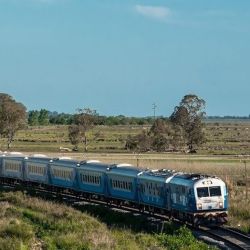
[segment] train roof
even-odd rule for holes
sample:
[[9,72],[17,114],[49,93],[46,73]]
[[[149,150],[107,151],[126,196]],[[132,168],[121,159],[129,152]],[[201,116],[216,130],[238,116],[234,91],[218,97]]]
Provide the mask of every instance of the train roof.
[[107,174],[115,174],[120,175],[120,174],[132,177],[137,177],[138,174],[142,172],[142,170],[140,168],[133,166],[129,164],[112,164],[114,165],[110,165],[107,170]]
[[25,157],[24,160],[29,162],[30,160],[31,162],[34,161],[44,163],[49,163],[51,159],[52,158],[40,157]]
[[203,180],[215,178],[219,179],[217,177],[209,175],[193,173],[184,173],[180,172],[175,174],[170,183],[174,184],[183,185],[191,186],[200,181]]
[[83,161],[78,163],[77,166],[81,169],[87,170],[91,170],[103,172],[106,172],[108,167],[109,167],[109,165],[104,163],[98,162],[100,161],[89,160],[87,161]]
[[25,156],[21,156],[15,155],[16,156],[10,155],[1,155],[0,157],[3,159],[20,160],[26,159],[25,158]]
[[139,174],[138,178],[143,179],[158,181],[165,182],[170,178],[174,176],[175,172],[174,170],[162,169],[158,170],[148,170],[144,171],[140,174]]

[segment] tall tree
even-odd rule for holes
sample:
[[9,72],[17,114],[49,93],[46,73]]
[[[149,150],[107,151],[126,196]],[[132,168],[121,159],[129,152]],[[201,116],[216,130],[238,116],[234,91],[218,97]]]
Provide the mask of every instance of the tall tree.
[[172,127],[172,123],[170,123],[170,122],[160,118],[159,118],[157,119],[156,119],[150,130],[150,134],[152,137],[152,148],[157,151],[160,152],[167,151],[171,149],[173,139],[174,131]]
[[34,126],[39,125],[39,111],[35,110],[33,110],[29,112],[28,117],[28,123],[30,126]]
[[79,126],[74,124],[70,125],[69,124],[68,131],[68,136],[71,143],[74,147],[73,151],[78,151],[78,146],[81,140],[80,135]]
[[184,96],[179,105],[179,106],[175,107],[174,111],[170,117],[170,121],[179,129],[180,127],[183,129],[186,142],[190,152],[196,151],[196,148],[202,144],[205,140],[205,135],[203,131],[204,124],[202,121],[205,116],[205,101],[197,96],[192,94]]
[[49,125],[49,111],[45,109],[41,109],[39,113],[39,115],[38,119],[39,125]]
[[88,147],[87,132],[88,131],[93,128],[97,119],[97,114],[95,110],[92,110],[88,108],[84,108],[82,109],[78,109],[76,114],[75,115],[73,120],[73,124],[69,127],[69,137],[71,141],[72,144],[74,145],[78,144],[76,142],[80,141],[84,146],[84,151],[86,152]]
[[26,116],[26,107],[21,103],[16,102],[10,95],[4,93],[0,93],[0,135],[3,137],[7,138],[7,148],[9,149],[14,138],[16,132],[20,129],[24,127],[27,121]]

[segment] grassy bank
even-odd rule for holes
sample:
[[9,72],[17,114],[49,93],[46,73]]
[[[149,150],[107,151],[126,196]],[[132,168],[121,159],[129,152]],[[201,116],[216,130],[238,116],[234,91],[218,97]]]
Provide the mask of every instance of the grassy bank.
[[[129,215],[113,212],[95,207],[82,207],[82,209],[70,207],[63,204],[50,201],[45,201],[38,198],[33,198],[20,192],[6,192],[0,191],[0,249],[14,249],[18,250],[31,249],[80,249],[134,249],[174,249],[212,249],[203,243],[196,241],[189,230],[185,228],[176,229],[171,224],[167,224],[163,233],[153,233],[150,228],[144,230],[141,229],[142,225],[142,219],[138,219],[140,223]],[[100,215],[100,219],[96,218]],[[139,224],[141,225],[138,229]]]

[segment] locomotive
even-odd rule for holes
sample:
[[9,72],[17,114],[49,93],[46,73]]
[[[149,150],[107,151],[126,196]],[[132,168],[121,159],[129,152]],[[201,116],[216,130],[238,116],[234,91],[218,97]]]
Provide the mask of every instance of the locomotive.
[[195,225],[212,224],[220,225],[227,222],[228,208],[228,195],[225,183],[219,177],[200,174],[184,173],[166,169],[156,170],[141,169],[129,164],[108,164],[93,160],[80,161],[62,158],[51,158],[41,155],[34,155],[29,157],[18,154],[10,154],[0,154],[0,183],[18,183],[60,192],[71,192],[77,195],[104,201],[118,205],[124,205],[135,208],[141,211],[147,211],[151,213],[160,213]]

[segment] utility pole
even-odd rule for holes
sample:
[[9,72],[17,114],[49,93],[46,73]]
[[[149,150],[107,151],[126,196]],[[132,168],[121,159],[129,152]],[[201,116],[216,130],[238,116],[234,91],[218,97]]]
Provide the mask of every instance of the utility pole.
[[153,102],[152,106],[154,118],[155,121],[155,117],[157,105],[154,103]]

